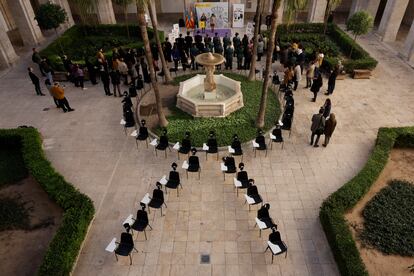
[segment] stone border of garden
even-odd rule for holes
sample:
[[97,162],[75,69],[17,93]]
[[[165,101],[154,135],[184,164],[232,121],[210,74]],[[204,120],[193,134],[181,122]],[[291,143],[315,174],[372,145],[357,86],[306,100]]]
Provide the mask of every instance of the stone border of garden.
[[364,167],[356,176],[327,198],[323,203],[320,210],[319,217],[334,256],[339,269],[342,275],[352,275],[356,276],[368,274],[354,240],[350,229],[343,215],[354,206],[368,191],[379,176],[386,164],[391,150],[395,147],[399,148],[404,147],[414,148],[414,127],[402,127],[400,128],[379,128],[375,146],[371,155]]

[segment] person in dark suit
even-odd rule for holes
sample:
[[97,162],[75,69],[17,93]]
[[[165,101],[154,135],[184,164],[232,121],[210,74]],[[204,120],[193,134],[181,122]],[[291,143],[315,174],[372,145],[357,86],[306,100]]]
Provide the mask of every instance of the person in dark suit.
[[40,84],[40,81],[38,77],[33,73],[33,68],[29,67],[28,68],[29,76],[31,80],[35,87],[36,94],[41,96],[45,96],[46,95],[41,92]]

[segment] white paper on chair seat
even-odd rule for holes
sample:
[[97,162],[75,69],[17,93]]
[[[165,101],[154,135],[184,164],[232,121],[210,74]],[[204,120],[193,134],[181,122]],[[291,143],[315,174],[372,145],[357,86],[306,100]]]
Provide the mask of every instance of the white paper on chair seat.
[[125,225],[123,224],[128,223],[130,225],[132,225],[134,222],[133,218],[133,214],[130,214],[125,220],[122,225]]
[[235,150],[230,146],[228,146],[228,149],[229,153],[235,153]]
[[155,139],[151,141],[150,144],[150,145],[155,146],[157,145],[157,139]]
[[112,240],[105,249],[106,251],[110,252],[114,252],[114,251],[116,248],[116,238],[113,238]]
[[235,187],[242,187],[242,183],[235,178],[234,179],[234,183]]
[[276,138],[276,136],[274,136],[271,132],[270,134],[270,138],[273,140],[277,139]]
[[120,124],[122,125],[126,125],[126,121],[123,119],[121,119]]
[[159,182],[161,183],[159,184],[166,185],[168,181],[166,178],[166,175],[165,174]]
[[223,172],[227,171],[228,170],[227,166],[224,165],[224,163],[220,163],[221,169]]
[[277,254],[283,251],[281,249],[278,245],[272,243],[269,241],[267,242],[273,254]]
[[189,167],[189,165],[186,159],[183,163],[182,168],[184,169],[188,169]]
[[173,149],[178,150],[179,150],[180,146],[180,144],[178,141],[173,147]]
[[250,205],[255,203],[254,199],[249,196],[245,194],[246,195],[244,195],[248,204]]
[[260,147],[258,143],[255,142],[257,141],[252,141],[254,149],[255,148],[259,148]]
[[265,223],[256,217],[256,222],[259,228],[262,229],[262,230],[267,228],[266,223]]
[[150,199],[149,193],[146,193],[142,200],[141,199],[141,203],[145,204],[146,205],[150,202],[151,198]]
[[208,151],[209,149],[209,148],[204,142],[203,144],[203,150]]
[[137,137],[138,135],[138,134],[137,130],[134,130],[131,134],[130,136]]

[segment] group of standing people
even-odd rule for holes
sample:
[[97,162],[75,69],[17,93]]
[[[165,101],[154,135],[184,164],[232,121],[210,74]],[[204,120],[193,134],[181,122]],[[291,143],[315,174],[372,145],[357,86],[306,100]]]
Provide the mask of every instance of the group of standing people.
[[329,143],[330,139],[336,127],[337,121],[334,113],[331,113],[331,101],[328,97],[325,102],[323,106],[320,108],[318,113],[313,115],[311,121],[311,136],[310,145],[315,147],[319,147],[319,140],[322,133],[325,137],[325,142],[322,144],[325,148]]

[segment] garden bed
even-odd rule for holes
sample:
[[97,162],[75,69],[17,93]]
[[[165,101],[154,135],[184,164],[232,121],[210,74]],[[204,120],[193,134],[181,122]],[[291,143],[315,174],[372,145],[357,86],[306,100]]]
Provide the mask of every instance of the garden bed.
[[[166,101],[170,103],[166,116],[169,123],[167,128],[168,132],[169,141],[174,143],[183,139],[186,131],[190,132],[193,146],[200,147],[206,142],[210,130],[214,130],[216,133],[218,144],[220,146],[230,145],[234,134],[238,134],[239,138],[241,142],[246,142],[255,138],[257,134],[257,129],[255,126],[255,121],[257,117],[262,89],[262,81],[256,81],[249,82],[246,77],[232,73],[224,73],[224,75],[233,79],[241,82],[241,88],[243,95],[244,107],[224,118],[195,118],[181,110],[175,107],[175,95],[178,91],[178,86],[180,82],[194,76],[194,74],[190,74],[178,77],[174,79],[174,89],[175,93],[169,97],[174,97],[173,100]],[[281,112],[278,100],[276,96],[271,89],[269,89],[265,119],[265,127],[262,129],[266,131],[273,127]],[[161,129],[153,125],[153,130],[157,135],[161,135]]]
[[[393,149],[386,165],[379,177],[362,199],[349,211],[344,215],[349,225],[362,259],[370,275],[407,275],[409,271],[408,267],[414,264],[414,258],[413,253],[414,247],[412,231],[412,225],[413,221],[409,213],[413,211],[414,186],[406,186],[411,184],[394,180],[399,179],[414,182],[414,168],[412,165],[414,161],[414,149]],[[407,233],[407,227],[411,228]],[[365,223],[369,223],[367,228]],[[369,221],[363,218],[369,218]]]

